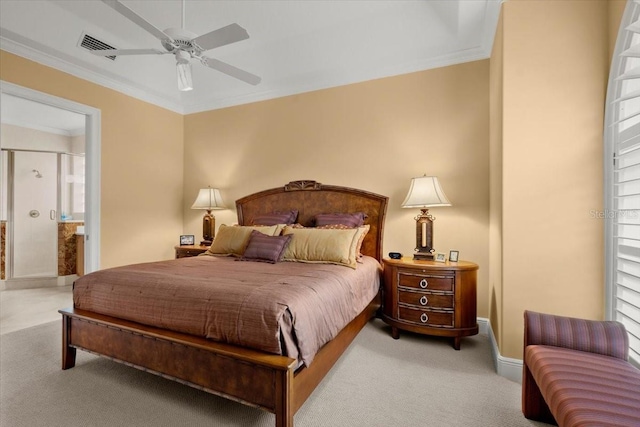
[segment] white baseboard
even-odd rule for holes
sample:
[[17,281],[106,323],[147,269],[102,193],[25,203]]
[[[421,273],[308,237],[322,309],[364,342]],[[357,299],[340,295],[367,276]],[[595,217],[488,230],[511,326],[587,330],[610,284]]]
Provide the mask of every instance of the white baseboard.
[[490,327],[489,325],[490,325],[489,319],[485,318],[477,318],[477,322],[479,327],[479,334],[484,335],[488,335]]
[[71,285],[78,277],[77,275],[73,274],[74,275],[50,277],[28,278],[8,279],[0,281],[0,291],[29,289],[49,287],[66,286]]
[[71,285],[73,284],[75,280],[79,278],[79,276],[75,274],[71,274],[71,275],[62,276],[58,276],[58,286],[66,286]]
[[522,377],[523,362],[519,359],[510,358],[500,355],[499,349],[492,328],[491,328],[489,319],[483,318],[478,318],[477,320],[479,327],[479,333],[488,335],[491,341],[492,355],[496,371],[499,375],[517,383],[521,383]]

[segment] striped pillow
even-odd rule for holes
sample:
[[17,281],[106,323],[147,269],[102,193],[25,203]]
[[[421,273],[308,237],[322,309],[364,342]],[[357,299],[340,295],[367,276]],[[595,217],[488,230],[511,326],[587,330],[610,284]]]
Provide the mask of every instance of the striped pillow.
[[279,236],[268,236],[254,229],[251,234],[248,244],[243,255],[239,260],[246,261],[257,261],[273,263],[281,261],[286,248],[292,237],[292,235]]
[[365,213],[361,212],[357,212],[355,213],[343,213],[319,214],[315,216],[315,224],[317,227],[329,225],[345,225],[352,228],[361,227],[364,223],[364,219],[367,217]]
[[294,210],[289,211],[285,212],[278,212],[278,211],[266,214],[258,215],[253,218],[252,225],[264,225],[291,224],[295,223],[298,215],[298,210]]

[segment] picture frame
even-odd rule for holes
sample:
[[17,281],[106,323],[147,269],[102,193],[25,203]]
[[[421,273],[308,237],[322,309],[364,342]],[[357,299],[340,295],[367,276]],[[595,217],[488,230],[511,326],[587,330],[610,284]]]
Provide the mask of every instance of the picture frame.
[[437,262],[445,262],[447,261],[445,253],[436,253],[434,260]]
[[451,250],[449,254],[449,261],[452,262],[458,262],[459,256],[459,251],[457,250]]
[[193,235],[180,235],[180,244],[181,246],[190,245],[194,245],[195,243],[195,236]]

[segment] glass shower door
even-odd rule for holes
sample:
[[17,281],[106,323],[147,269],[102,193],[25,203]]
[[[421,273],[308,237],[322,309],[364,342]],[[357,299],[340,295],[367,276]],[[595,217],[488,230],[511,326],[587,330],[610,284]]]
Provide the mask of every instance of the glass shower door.
[[58,169],[57,155],[53,153],[31,152],[13,152],[12,225],[13,242],[12,261],[12,278],[56,277],[58,273],[57,237],[58,233],[56,208],[57,208]]

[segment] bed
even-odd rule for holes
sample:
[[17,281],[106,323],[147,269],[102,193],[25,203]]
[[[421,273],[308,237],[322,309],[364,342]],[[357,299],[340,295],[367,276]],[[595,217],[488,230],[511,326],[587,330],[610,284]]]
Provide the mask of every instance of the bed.
[[[294,415],[364,326],[376,313],[380,305],[380,296],[377,292],[358,314],[329,341],[312,354],[312,363],[305,363],[298,358],[275,354],[240,345],[214,341],[198,335],[149,325],[76,307],[62,310],[62,369],[71,369],[75,364],[76,349],[81,349],[185,384],[236,401],[274,413],[276,427],[293,426]],[[348,187],[324,185],[314,181],[292,181],[285,186],[259,192],[236,200],[238,224],[243,225],[253,224],[255,218],[274,212],[298,211],[297,223],[310,227],[316,215],[329,212],[365,212],[369,230],[361,244],[361,253],[380,262],[382,255],[382,237],[388,197]]]

